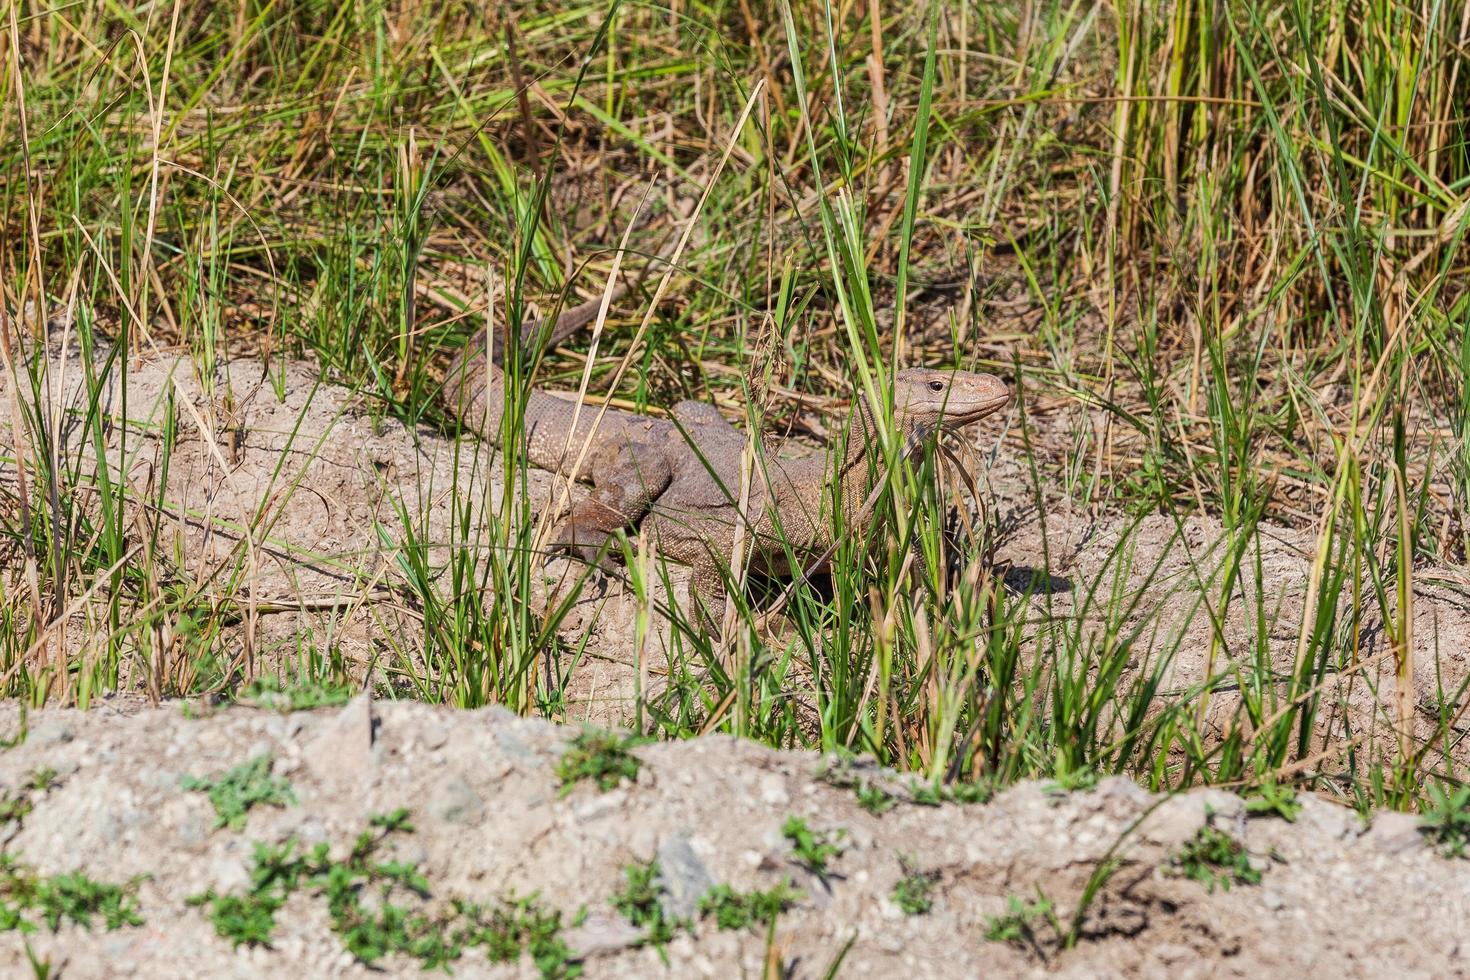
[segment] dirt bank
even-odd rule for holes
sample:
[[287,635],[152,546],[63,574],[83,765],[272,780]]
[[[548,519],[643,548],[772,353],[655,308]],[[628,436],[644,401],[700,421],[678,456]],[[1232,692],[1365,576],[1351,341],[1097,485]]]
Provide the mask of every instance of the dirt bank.
[[[821,976],[842,953],[841,976],[1125,975],[1462,975],[1470,972],[1463,927],[1470,910],[1470,863],[1441,856],[1422,839],[1415,817],[1382,813],[1367,827],[1352,811],[1308,797],[1291,823],[1273,814],[1247,815],[1241,798],[1209,790],[1164,800],[1116,778],[1079,792],[1038,784],[1017,785],[986,802],[920,805],[904,783],[856,763],[834,768],[817,755],[779,752],[723,737],[636,747],[633,778],[563,782],[572,730],[496,711],[461,712],[360,698],[343,707],[285,714],[235,706],[206,713],[116,701],[89,712],[32,712],[25,741],[0,756],[8,815],[6,850],[25,871],[7,871],[10,907],[20,908],[15,875],[44,884],[78,871],[97,885],[126,885],[122,903],[133,922],[109,932],[99,911],[88,932],[66,916],[53,934],[40,907],[20,913],[40,928],[0,938],[4,975],[27,973],[26,949],[66,977],[319,976],[419,975],[422,952],[469,921],[453,899],[475,903],[483,938],[443,957],[457,976],[533,976],[581,967],[587,976],[760,976],[768,959],[797,976]],[[281,855],[315,864],[281,892],[259,945],[234,945],[211,920],[229,921],[229,899],[276,894],[264,867],[289,867]],[[613,903],[627,888],[627,866],[661,866],[641,909],[665,908],[680,921],[660,949],[646,944]],[[789,904],[770,931],[758,924],[721,929],[716,913],[738,919],[739,897],[784,886]],[[207,784],[243,787],[237,767],[263,757],[253,806],[216,807]],[[560,921],[529,939],[500,902],[535,896],[516,913]],[[732,892],[701,914],[700,899],[723,884]],[[394,935],[417,937],[419,955],[393,950]],[[6,705],[0,731],[18,733],[19,712]],[[1223,863],[1177,857],[1194,843]],[[394,907],[406,910],[408,928],[382,926]],[[372,968],[348,950],[349,942],[374,957]],[[396,824],[371,818],[407,808]],[[354,866],[353,841],[369,836]]]

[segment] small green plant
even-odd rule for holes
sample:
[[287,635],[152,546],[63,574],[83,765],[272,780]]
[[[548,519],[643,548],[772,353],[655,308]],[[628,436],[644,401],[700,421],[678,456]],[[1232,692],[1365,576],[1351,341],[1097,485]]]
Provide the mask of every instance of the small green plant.
[[1470,786],[1460,786],[1451,791],[1443,784],[1433,784],[1428,787],[1430,805],[1422,813],[1420,824],[1421,833],[1446,857],[1465,857],[1470,846]]
[[31,968],[31,975],[34,980],[51,980],[53,973],[53,964],[49,958],[42,960],[35,953],[28,940],[23,940],[24,948],[28,963]]
[[875,815],[881,815],[897,805],[897,797],[873,783],[865,781],[859,784],[856,789],[857,802],[863,809]]
[[1057,795],[1090,790],[1096,787],[1100,777],[1095,770],[1083,768],[1075,768],[1061,770],[1044,788],[1047,793]]
[[939,784],[916,782],[909,789],[910,802],[916,805],[937,807],[946,802],[962,804],[983,804],[989,802],[995,792],[995,784],[986,781]]
[[643,943],[661,947],[673,939],[676,931],[683,924],[667,915],[660,899],[663,891],[658,880],[662,870],[656,860],[645,864],[632,864],[625,867],[625,887],[613,896],[613,905],[632,925],[644,930]]
[[823,756],[814,774],[816,778],[836,788],[843,789],[855,787],[862,778],[856,773],[857,755],[842,745],[837,748]]
[[[465,948],[481,945],[491,963],[507,963],[517,960],[524,948],[545,980],[569,980],[581,975],[581,967],[560,935],[562,924],[560,911],[543,909],[533,897],[504,900],[491,909],[457,899],[452,905],[460,923],[451,930],[455,941]],[[582,921],[580,913],[572,924]]]
[[[276,846],[256,843],[250,890],[242,894],[219,895],[212,890],[190,898],[190,905],[204,906],[217,933],[237,945],[269,946],[276,925],[275,915],[292,895],[303,888],[325,901],[332,924],[345,949],[360,962],[370,965],[395,952],[416,959],[424,969],[442,968],[460,958],[468,947],[483,946],[491,962],[511,962],[527,951],[545,978],[575,978],[581,970],[560,935],[562,913],[541,908],[533,898],[504,900],[491,908],[456,899],[447,913],[428,915],[429,882],[412,863],[382,859],[379,853],[389,835],[413,833],[407,809],[369,817],[369,828],[358,835],[345,858],[333,859],[325,842],[302,854],[295,839]],[[362,900],[369,893],[377,899],[370,904]]]
[[815,875],[825,877],[828,872],[828,862],[841,854],[844,849],[839,842],[846,832],[841,828],[827,831],[816,831],[809,827],[803,818],[793,816],[787,820],[782,829],[783,836],[791,843],[793,857]]
[[565,796],[582,780],[593,780],[601,790],[606,791],[616,788],[624,779],[631,781],[636,779],[641,763],[629,750],[644,741],[636,737],[620,735],[614,732],[588,728],[577,735],[557,765],[557,774],[562,784],[561,795]]
[[756,925],[771,925],[781,913],[794,906],[804,895],[791,880],[787,880],[766,891],[738,892],[726,884],[718,885],[702,898],[699,904],[700,915],[713,918],[721,930],[737,930]]
[[932,784],[924,783],[916,783],[910,789],[910,800],[914,805],[936,807],[947,801],[942,789]]
[[323,680],[301,681],[286,685],[280,678],[273,675],[262,675],[240,690],[236,697],[237,702],[252,704],[257,707],[282,713],[343,705],[353,697],[357,689],[354,685]]
[[195,906],[209,905],[209,917],[218,935],[231,941],[235,945],[263,946],[269,944],[275,927],[274,915],[302,882],[327,864],[327,844],[320,844],[307,856],[296,855],[297,842],[290,840],[276,847],[257,842],[255,846],[250,891],[244,894],[218,894],[212,889],[188,899],[188,904]]
[[136,903],[130,887],[95,881],[82,873],[77,872],[39,880],[36,891],[36,903],[47,926],[54,931],[65,921],[70,921],[90,930],[94,914],[101,917],[107,930],[112,930],[128,925],[142,925],[142,920],[136,909]]
[[836,788],[853,790],[861,807],[874,815],[881,815],[903,802],[921,806],[939,806],[946,802],[965,804],[988,802],[995,793],[995,785],[989,781],[941,783],[908,779],[896,783],[902,790],[898,793],[886,789],[875,780],[867,777],[857,765],[855,756],[843,749],[828,755],[816,772],[815,777]]
[[1262,878],[1261,872],[1253,867],[1243,846],[1230,835],[1207,823],[1170,858],[1169,868],[1172,873],[1200,882],[1212,893],[1217,885],[1226,890],[1233,884],[1258,884]]
[[985,938],[990,941],[1025,946],[1039,951],[1041,946],[1036,928],[1043,923],[1049,924],[1053,932],[1059,935],[1061,931],[1050,899],[1038,887],[1036,902],[1028,904],[1013,895],[1007,897],[1007,911],[999,916],[987,916]]
[[32,811],[33,804],[28,793],[23,792],[16,795],[0,794],[0,824],[20,821]]
[[79,872],[42,878],[20,865],[10,855],[0,855],[0,931],[32,932],[37,927],[29,916],[36,915],[54,932],[66,921],[91,929],[94,917],[100,917],[106,929],[111,930],[130,925],[141,925],[143,921],[137,910],[136,897],[137,879],[123,885],[98,882]]
[[22,700],[19,710],[19,722],[17,731],[14,735],[0,737],[0,751],[7,751],[24,743],[28,736],[28,705]]
[[23,786],[16,794],[0,793],[0,825],[23,820],[34,808],[33,794],[44,792],[55,784],[58,774],[56,770],[49,767],[40,767],[34,771],[28,785]]
[[933,909],[933,891],[940,878],[938,871],[926,871],[913,867],[908,861],[901,858],[900,863],[905,873],[895,885],[891,897],[900,910],[910,916],[926,914]]
[[1266,816],[1275,815],[1289,823],[1294,821],[1302,809],[1302,805],[1293,789],[1270,780],[1259,785],[1253,794],[1245,797],[1245,809],[1248,814]]
[[235,831],[243,828],[248,811],[257,804],[266,804],[282,808],[296,803],[296,797],[288,781],[270,774],[272,761],[270,755],[262,755],[232,768],[216,779],[202,779],[190,776],[184,776],[180,783],[185,790],[207,793],[216,811],[216,827],[227,826]]
[[275,924],[274,915],[284,903],[285,897],[269,893],[252,893],[244,895],[219,895],[211,891],[189,897],[187,903],[194,906],[210,905],[209,917],[218,935],[231,941],[234,946],[264,946],[270,943]]
[[972,782],[958,782],[950,784],[945,787],[946,797],[949,801],[964,805],[972,804],[979,805],[987,803],[992,799],[996,791],[996,785],[990,781],[974,781]]
[[381,814],[373,814],[369,816],[369,825],[381,829],[384,834],[403,833],[412,833],[416,830],[410,822],[411,812],[406,808],[400,808],[393,811]]

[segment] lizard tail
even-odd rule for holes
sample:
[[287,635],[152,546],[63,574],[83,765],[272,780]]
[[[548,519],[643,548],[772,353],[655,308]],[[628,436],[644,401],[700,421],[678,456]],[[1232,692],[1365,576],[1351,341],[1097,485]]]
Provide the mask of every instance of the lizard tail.
[[[502,373],[500,367],[504,360],[506,329],[497,330],[498,341],[490,351],[492,363],[486,364],[487,328],[482,328],[455,354],[448,367],[443,393],[444,402],[457,417],[469,406],[477,404],[487,385],[497,383]],[[543,350],[556,346],[596,319],[603,301],[601,297],[564,310],[548,328],[540,319],[523,324],[519,341],[523,356],[531,357]],[[611,302],[619,299],[629,291],[627,285],[619,284],[613,288]]]
[[[520,342],[523,355],[531,356],[543,350],[553,348],[584,327],[596,320],[602,303],[603,298],[599,297],[563,311],[549,328],[545,328],[541,320],[526,322],[522,328]],[[628,292],[628,286],[619,283],[613,288],[610,302],[616,302]],[[496,363],[503,363],[503,347],[495,356]]]

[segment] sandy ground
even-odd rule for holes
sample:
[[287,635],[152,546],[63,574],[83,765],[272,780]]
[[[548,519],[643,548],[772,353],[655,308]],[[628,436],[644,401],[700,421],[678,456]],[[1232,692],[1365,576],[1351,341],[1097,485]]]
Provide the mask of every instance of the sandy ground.
[[[238,646],[259,664],[295,657],[306,646],[330,650],[361,672],[422,649],[423,634],[407,584],[405,556],[418,549],[432,571],[427,587],[442,603],[451,601],[450,545],[486,548],[485,517],[501,508],[504,474],[476,441],[386,419],[375,422],[347,390],[320,382],[312,368],[301,363],[236,361],[205,386],[187,359],[148,357],[111,376],[100,408],[110,420],[108,456],[138,499],[163,501],[138,511],[139,530],[161,528],[158,560],[172,579],[204,584],[206,592],[246,603]],[[989,488],[1002,565],[1013,591],[1041,587],[1032,601],[1039,627],[1029,638],[1038,656],[1065,633],[1125,636],[1131,645],[1127,671],[1140,676],[1168,657],[1160,699],[1190,698],[1205,677],[1238,667],[1247,675],[1286,677],[1295,658],[1316,537],[1312,530],[1264,524],[1227,605],[1219,579],[1227,540],[1218,521],[1208,516],[1138,518],[1073,511],[1050,483],[1039,494],[1022,459],[1013,417],[985,421],[972,436],[984,484]],[[567,690],[570,719],[615,724],[632,718],[639,601],[621,582],[595,573],[560,629],[568,648],[585,651]],[[1339,746],[1346,731],[1378,753],[1394,749],[1395,666],[1378,602],[1365,586],[1357,630],[1341,630],[1333,666],[1321,679],[1320,749]],[[1442,706],[1458,711],[1458,692],[1470,671],[1470,579],[1462,568],[1422,567],[1415,571],[1413,728],[1419,739],[1430,737]],[[79,394],[82,372],[78,356],[53,349],[45,394],[66,455],[88,458]],[[566,560],[553,560],[533,582],[531,603],[541,609],[583,571]],[[1033,414],[1033,441],[1065,445],[1067,427],[1077,423],[1066,408]],[[564,493],[564,482],[532,469],[523,487],[538,516]],[[1210,697],[1207,721],[1218,730],[1234,719],[1239,688],[1228,683]],[[669,624],[655,612],[643,656],[656,665],[667,655]],[[1254,665],[1251,652],[1263,627],[1271,664]],[[163,432],[170,411],[177,430],[165,473]],[[675,595],[683,595],[684,569],[670,566]],[[97,642],[95,631],[79,630],[72,642]],[[0,480],[14,482],[14,468],[0,463]],[[1221,642],[1210,642],[1215,617],[1221,622]],[[657,583],[650,596],[656,609],[665,599]],[[0,381],[0,405],[10,400]]]
[[[372,814],[409,807],[414,830],[393,837],[392,858],[415,865],[430,885],[427,905],[537,893],[544,906],[587,916],[563,937],[589,977],[758,976],[771,956],[787,976],[820,977],[849,940],[842,977],[1100,976],[1460,976],[1470,974],[1463,924],[1470,913],[1470,865],[1426,846],[1414,817],[1384,813],[1367,826],[1350,810],[1310,797],[1294,820],[1245,813],[1240,797],[1212,790],[1158,798],[1119,778],[1076,793],[1035,783],[1015,786],[987,803],[931,807],[902,802],[876,817],[812,754],[777,752],[725,737],[643,746],[637,778],[605,792],[585,781],[563,796],[555,768],[573,730],[491,709],[466,712],[360,698],[342,708],[281,715],[239,706],[189,718],[177,703],[153,710],[135,701],[108,702],[87,713],[64,710],[31,713],[25,742],[0,756],[0,782],[11,800],[24,793],[33,809],[5,825],[6,848],[42,876],[82,871],[100,882],[137,880],[139,927],[41,929],[27,938],[32,954],[69,977],[318,976],[422,975],[418,963],[396,954],[369,969],[345,952],[320,895],[299,889],[279,913],[270,946],[234,948],[186,898],[207,890],[236,895],[249,888],[254,843],[323,842],[340,858]],[[241,828],[215,827],[207,796],[181,787],[183,776],[212,776],[264,753],[295,794],[295,805],[254,807]],[[662,903],[697,920],[659,952],[642,946],[611,905],[627,864],[660,861]],[[789,878],[803,895],[779,920],[769,949],[764,929],[723,930],[697,914],[697,896],[722,883],[743,891],[770,888]],[[1242,844],[1260,882],[1213,888],[1180,875],[1171,858],[1207,825]],[[985,938],[1012,898],[1032,903],[1046,898],[1065,932],[1078,922],[1075,946],[1063,948],[1052,925],[1038,918],[1028,941],[1004,942]],[[837,838],[842,849],[820,878],[798,862],[781,828],[792,815]],[[452,965],[456,976],[536,976],[529,958],[492,966],[477,947]],[[933,881],[931,911],[906,915],[892,898],[898,880],[916,870]],[[0,972],[28,976],[21,936],[0,934]],[[874,781],[902,794],[902,781],[858,763],[845,780]],[[15,733],[19,712],[0,708],[0,732]],[[29,788],[40,768],[56,773],[48,789]],[[1075,919],[1089,881],[1097,891]],[[1110,874],[1095,874],[1106,858],[1117,860]]]

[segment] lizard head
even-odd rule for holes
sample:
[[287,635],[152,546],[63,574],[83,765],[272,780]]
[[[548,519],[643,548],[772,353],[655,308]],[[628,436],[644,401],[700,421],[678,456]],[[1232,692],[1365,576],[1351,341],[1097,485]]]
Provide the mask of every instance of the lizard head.
[[1012,394],[1006,383],[998,377],[990,374],[916,368],[899,371],[895,379],[895,413],[900,426],[912,437],[920,437],[936,428],[957,429],[994,413],[1009,404]]

